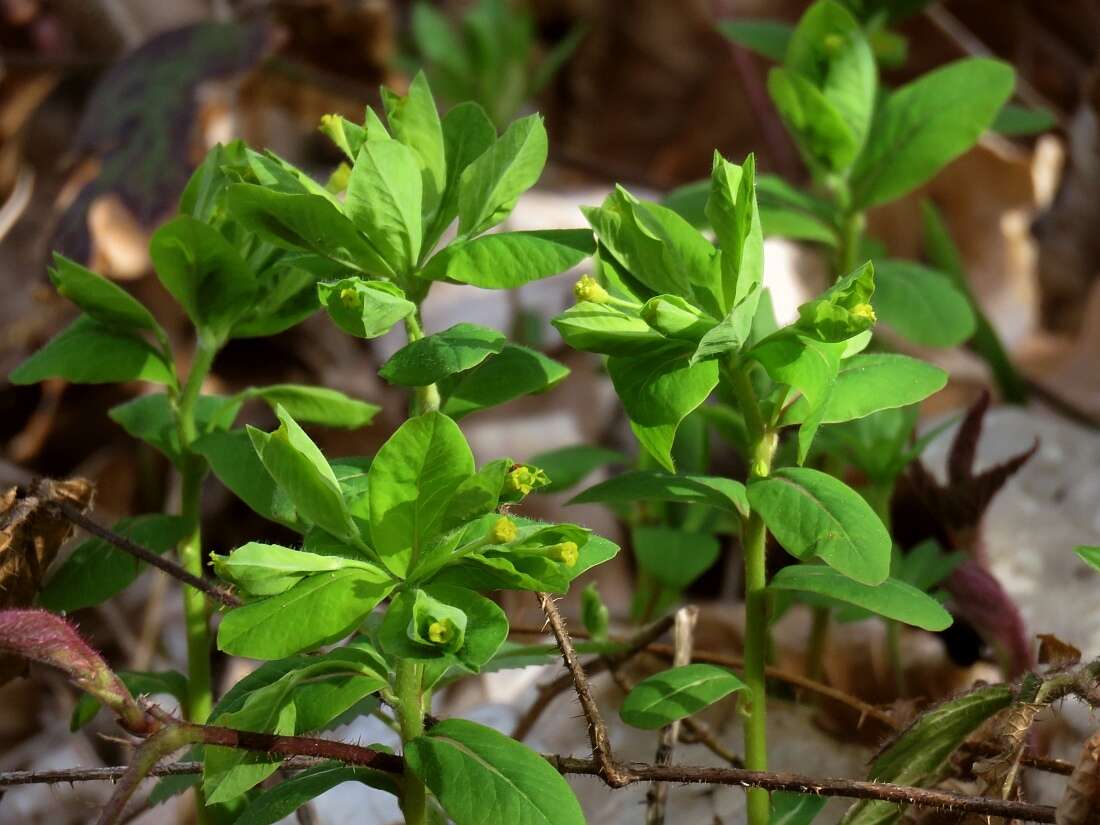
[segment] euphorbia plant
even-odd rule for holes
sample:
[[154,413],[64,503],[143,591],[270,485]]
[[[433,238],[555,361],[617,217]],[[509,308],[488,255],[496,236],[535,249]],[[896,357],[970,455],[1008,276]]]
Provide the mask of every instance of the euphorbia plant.
[[[763,247],[752,156],[740,167],[716,155],[706,210],[717,239],[716,247],[672,210],[639,200],[620,188],[599,207],[585,210],[598,242],[597,269],[601,279],[583,278],[576,287],[578,303],[553,321],[565,340],[576,348],[607,355],[607,369],[640,444],[664,469],[631,472],[583,493],[584,500],[655,500],[705,503],[727,511],[739,520],[744,554],[746,616],[744,686],[724,674],[671,671],[637,687],[654,695],[641,702],[654,720],[669,720],[741,687],[747,688],[748,715],[745,731],[745,764],[751,770],[766,770],[765,681],[769,603],[774,593],[791,591],[825,595],[901,622],[941,630],[951,619],[935,599],[890,575],[892,544],[888,531],[863,497],[836,478],[802,465],[821,424],[859,419],[879,411],[914,404],[944,386],[943,371],[908,356],[864,353],[875,322],[873,268],[868,262],[847,273],[820,296],[800,307],[798,320],[779,329],[762,294]],[[672,449],[678,427],[717,390],[735,401],[746,435],[747,483],[713,476],[676,474]],[[786,568],[768,582],[764,550],[769,532],[800,564]],[[769,820],[768,794],[749,790],[749,822],[761,825]],[[792,429],[794,466],[775,466],[780,433]],[[674,696],[676,700],[654,715],[660,696]],[[623,719],[639,718],[628,696]],[[686,704],[685,694],[702,700]]]
[[[167,454],[182,474],[184,491],[181,519],[138,519],[118,529],[162,552],[181,533],[180,559],[191,574],[202,576],[198,500],[208,468],[257,513],[302,535],[295,547],[257,542],[210,556],[214,571],[235,589],[216,637],[222,652],[267,661],[211,706],[206,595],[187,591],[190,669],[186,679],[176,674],[124,674],[133,690],[177,693],[194,721],[256,733],[290,735],[325,729],[353,706],[391,721],[403,742],[405,774],[397,779],[367,769],[335,774],[323,766],[256,800],[254,789],[279,763],[200,735],[206,802],[246,810],[258,822],[291,795],[299,805],[334,782],[355,778],[397,794],[409,824],[429,821],[429,787],[448,816],[461,823],[481,816],[482,802],[467,789],[490,786],[519,821],[582,822],[579,806],[557,771],[526,747],[479,725],[455,719],[424,729],[433,689],[491,662],[509,632],[504,612],[481,592],[510,589],[562,594],[582,571],[613,556],[617,547],[576,525],[539,523],[499,512],[547,482],[542,471],[502,458],[477,467],[456,419],[560,381],[569,371],[539,353],[510,343],[497,331],[466,323],[425,336],[419,311],[434,279],[504,289],[565,270],[591,254],[592,233],[576,230],[484,233],[507,217],[520,195],[538,179],[546,158],[546,135],[538,115],[515,122],[500,136],[479,105],[462,104],[440,119],[425,79],[418,75],[404,98],[384,89],[385,121],[369,108],[363,124],[329,117],[321,126],[349,159],[324,187],[278,157],[236,144],[212,151],[184,193],[180,215],[153,237],[152,256],[158,275],[195,324],[197,338],[189,372],[179,376],[166,336],[147,310],[119,287],[63,258],[56,263],[54,281],[86,314],[12,373],[13,380],[146,381],[166,385],[167,393],[143,396],[111,412],[128,431]],[[410,342],[381,368],[384,379],[412,390],[411,416],[372,457],[327,459],[298,422],[358,428],[378,409],[328,389],[287,385],[247,389],[228,398],[202,395],[202,385],[218,351],[231,337],[275,333],[305,318],[321,306],[343,331],[374,339],[403,321]],[[113,595],[137,575],[124,555],[84,576],[95,597],[77,584],[107,546],[90,541],[53,575],[42,601],[58,609],[74,609]],[[240,406],[253,397],[269,402],[280,425],[273,431],[232,428]],[[457,238],[437,249],[442,234],[457,220]],[[85,722],[93,708],[85,706],[73,721]]]

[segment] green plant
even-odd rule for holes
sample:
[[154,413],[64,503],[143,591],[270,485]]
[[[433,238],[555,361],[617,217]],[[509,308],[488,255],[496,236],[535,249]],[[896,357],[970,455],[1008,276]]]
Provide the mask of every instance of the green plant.
[[[716,155],[706,210],[717,237],[717,249],[671,209],[637,200],[621,187],[599,207],[584,210],[597,238],[597,268],[605,284],[586,277],[577,286],[578,303],[553,321],[565,340],[576,348],[607,355],[607,369],[640,443],[662,468],[621,475],[580,495],[584,501],[641,500],[706,503],[739,521],[745,558],[746,633],[744,682],[750,706],[745,735],[745,763],[751,770],[766,770],[764,665],[766,661],[770,598],[779,590],[816,593],[928,629],[946,628],[951,619],[938,602],[902,580],[889,578],[893,543],[878,514],[860,495],[832,476],[803,466],[819,427],[913,404],[942,387],[947,377],[938,369],[906,356],[864,353],[876,318],[871,303],[876,281],[870,263],[855,268],[822,295],[800,308],[798,321],[778,329],[761,294],[763,247],[752,156],[740,167]],[[673,449],[678,428],[716,389],[735,400],[746,438],[747,484],[728,478],[675,473]],[[768,532],[803,565],[787,568],[770,585],[765,574],[765,546]],[[792,467],[775,463],[781,430],[797,429]],[[768,822],[768,794],[750,790],[750,823]]]
[[478,0],[454,23],[427,1],[419,0],[412,9],[412,35],[416,56],[421,60],[433,86],[444,100],[451,102],[474,101],[482,105],[496,124],[502,128],[513,119],[525,104],[540,93],[569,58],[585,35],[585,27],[577,25],[547,53],[536,56],[535,19],[524,4],[500,0]]
[[[115,408],[110,415],[131,434],[167,454],[182,478],[180,517],[148,516],[117,525],[118,534],[163,553],[178,538],[180,563],[191,576],[203,577],[199,497],[209,469],[258,514],[301,535],[299,547],[250,542],[225,554],[210,553],[213,570],[234,592],[186,590],[189,673],[123,673],[122,682],[132,691],[170,692],[185,700],[190,722],[265,734],[294,736],[325,728],[352,708],[382,716],[397,728],[404,746],[404,775],[396,779],[366,768],[353,772],[309,771],[273,793],[303,801],[343,776],[397,793],[409,824],[429,821],[428,789],[453,819],[469,822],[478,800],[461,792],[463,785],[500,785],[519,823],[552,813],[556,822],[582,822],[576,801],[555,770],[521,745],[474,723],[450,720],[425,731],[432,690],[491,663],[509,633],[504,612],[478,591],[512,589],[562,594],[576,575],[616,554],[616,546],[575,525],[542,523],[498,513],[548,481],[537,469],[502,458],[478,467],[455,420],[524,393],[542,391],[566,376],[566,368],[492,330],[466,323],[426,336],[419,308],[435,279],[505,289],[570,268],[591,253],[591,233],[572,231],[482,233],[500,223],[541,173],[548,145],[538,115],[515,122],[500,137],[479,105],[462,103],[440,120],[425,78],[418,74],[405,98],[383,90],[386,123],[371,110],[361,125],[330,116],[321,127],[348,156],[347,173],[324,188],[281,159],[236,144],[215,149],[196,172],[181,199],[181,214],[156,232],[150,249],[158,276],[195,325],[195,346],[186,375],[175,364],[166,334],[146,309],[121,288],[61,257],[51,274],[59,290],[85,313],[11,374],[23,384],[54,377],[86,382],[147,381],[167,388]],[[201,388],[219,350],[233,337],[274,334],[320,309],[352,336],[375,339],[403,320],[410,341],[381,367],[382,378],[412,391],[412,414],[373,457],[327,459],[299,424],[363,427],[379,408],[325,388],[284,385],[250,388],[228,397],[204,395]],[[205,802],[256,820],[271,802],[254,787],[278,768],[277,761],[224,746],[198,726]],[[56,610],[71,610],[109,598],[137,577],[133,560],[97,539],[83,545],[50,579],[41,603]],[[231,607],[217,628],[220,651],[268,662],[213,704],[209,681],[209,593]],[[278,429],[232,428],[240,408],[254,398],[273,408]],[[458,237],[437,250],[440,236],[457,219]],[[85,703],[73,723],[85,723],[96,707]],[[321,654],[315,650],[351,636],[351,640]]]
[[[781,64],[769,71],[768,89],[779,116],[799,149],[813,180],[810,190],[797,189],[778,177],[763,175],[757,182],[764,233],[821,245],[828,249],[837,274],[849,271],[860,254],[874,259],[876,270],[874,308],[880,320],[899,338],[924,347],[951,347],[966,343],[990,364],[1005,399],[1018,404],[1027,398],[1027,384],[1012,366],[995,331],[971,293],[949,231],[933,203],[923,204],[925,264],[886,257],[877,242],[864,234],[866,211],[909,194],[973,145],[984,130],[1002,125],[1008,132],[1021,133],[1024,118],[1038,131],[1049,128],[1049,121],[1028,117],[1008,103],[1015,76],[1010,66],[984,57],[960,60],[926,74],[896,90],[883,89],[878,80],[881,25],[919,10],[923,3],[861,3],[821,0],[810,7],[795,28],[771,21],[727,21],[720,25],[724,33]],[[699,226],[705,226],[706,185],[702,182],[673,191],[663,202]]]

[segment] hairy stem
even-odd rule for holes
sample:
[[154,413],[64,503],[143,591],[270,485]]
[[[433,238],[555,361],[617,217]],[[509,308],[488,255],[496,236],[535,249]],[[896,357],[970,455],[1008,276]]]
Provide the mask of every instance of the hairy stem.
[[[745,767],[751,771],[767,771],[766,710],[766,672],[768,649],[768,603],[766,565],[766,527],[760,514],[752,511],[743,524],[742,536],[745,570],[745,611],[744,678],[749,690],[749,715],[745,725]],[[731,370],[734,391],[749,429],[751,441],[749,480],[765,477],[769,474],[777,443],[776,432],[767,426],[761,415],[747,366],[738,365]],[[769,792],[761,789],[752,789],[747,792],[748,825],[767,825],[770,814]]]
[[[399,718],[401,739],[404,745],[424,733],[422,685],[423,669],[419,663],[402,659],[397,665],[395,689],[398,703],[397,710]],[[427,825],[427,808],[426,789],[423,782],[406,766],[403,779],[401,805],[405,818],[406,825]]]

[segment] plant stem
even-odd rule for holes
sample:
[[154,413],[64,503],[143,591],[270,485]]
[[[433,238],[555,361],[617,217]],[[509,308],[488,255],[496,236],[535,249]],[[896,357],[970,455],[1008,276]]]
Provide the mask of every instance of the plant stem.
[[[745,725],[745,766],[750,771],[767,771],[766,710],[766,671],[768,648],[768,603],[766,565],[766,527],[761,516],[754,510],[744,523],[742,535],[745,566],[745,610],[744,679],[749,691],[750,700],[749,715]],[[736,365],[730,372],[734,391],[749,429],[751,444],[749,479],[763,478],[769,474],[777,442],[776,432],[767,426],[760,412],[757,398],[746,366]],[[748,825],[767,825],[770,815],[770,799],[767,790],[751,789],[747,792]]]
[[[198,434],[195,411],[203,383],[209,373],[218,349],[217,343],[206,340],[200,335],[186,383],[177,401],[176,409],[182,456],[180,471],[181,483],[180,515],[188,525],[188,534],[177,548],[180,564],[192,576],[203,578],[203,557],[201,531],[201,499],[203,483],[208,469],[205,459],[190,449]],[[189,721],[199,724],[206,723],[213,705],[209,601],[203,593],[191,587],[183,587],[183,602],[188,658],[188,694],[185,711]],[[202,825],[208,821],[201,785],[196,790],[197,821]]]
[[[423,387],[414,388],[411,404],[411,415],[420,415],[427,412],[439,410],[441,401],[437,385],[433,383]],[[408,343],[425,338],[422,326],[420,305],[418,304],[416,310],[404,319]]]
[[[187,381],[177,403],[178,424],[182,451],[180,516],[188,523],[189,533],[177,548],[181,565],[191,575],[201,578],[203,574],[201,530],[201,492],[207,469],[205,460],[190,450],[198,434],[195,412],[202,385],[211,368],[217,349],[217,345],[199,338]],[[208,604],[204,594],[191,588],[183,590],[185,624],[187,637],[189,693],[187,707],[188,720],[201,724],[206,721],[212,707],[212,689],[210,659],[211,643]]]
[[838,272],[837,277],[841,277],[855,269],[859,252],[860,240],[865,222],[863,212],[855,212],[845,216],[841,229],[840,247],[837,254],[837,264]]
[[[424,733],[422,685],[423,668],[419,663],[401,659],[397,664],[395,689],[398,702],[397,710],[399,718],[401,738],[404,745]],[[423,782],[406,765],[403,777],[401,805],[406,825],[427,825],[427,811],[426,790]]]

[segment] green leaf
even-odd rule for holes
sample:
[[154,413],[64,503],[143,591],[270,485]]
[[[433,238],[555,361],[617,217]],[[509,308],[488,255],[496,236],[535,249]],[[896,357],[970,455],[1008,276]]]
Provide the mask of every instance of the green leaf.
[[441,413],[431,412],[408,420],[382,445],[369,470],[370,522],[373,545],[385,565],[396,575],[403,576],[427,548],[430,541],[440,533],[449,502],[458,486],[474,472],[474,459],[464,437],[455,422]]
[[[497,137],[495,127],[481,106],[470,100],[454,106],[444,117],[442,123],[447,173],[445,190],[430,230],[426,232],[423,248],[425,254],[435,245],[441,235],[458,215],[460,186],[459,181],[462,172],[493,145]],[[424,7],[425,3],[419,3],[417,9]]]
[[626,696],[620,709],[620,716],[625,723],[641,729],[653,730],[692,715],[734,692],[748,689],[736,675],[725,669],[707,664],[692,664],[669,669],[640,681]]
[[277,659],[333,642],[349,634],[390,592],[394,582],[377,572],[363,569],[345,569],[337,571],[311,575],[284,593],[251,602],[227,612],[218,628],[218,649],[230,654],[257,659]]
[[411,342],[394,354],[379,370],[379,375],[391,384],[410,387],[427,386],[453,374],[466,371],[478,365],[491,355],[501,352],[506,342],[505,336],[498,331],[468,323],[460,323],[448,329]]
[[851,166],[859,150],[859,141],[838,110],[811,81],[792,71],[777,67],[770,71],[767,80],[768,91],[784,123],[793,136],[808,165],[820,176],[824,173],[842,173]]
[[583,625],[594,641],[607,641],[610,621],[610,612],[600,596],[596,582],[590,582],[581,593],[582,608],[581,612]]
[[[981,687],[945,702],[921,714],[916,721],[879,752],[872,763],[870,774],[872,780],[924,787],[939,779],[948,757],[981,725],[995,714],[1011,705],[1013,701],[1013,688],[1009,685],[1002,684]],[[842,820],[842,825],[882,825],[895,821],[905,809],[890,803],[875,801],[860,801],[851,807]]]
[[862,27],[843,4],[834,0],[818,0],[802,16],[789,42],[784,61],[785,67],[810,81],[841,116],[854,138],[857,146],[862,146],[870,125],[876,95],[877,75],[875,59]]
[[976,328],[969,345],[989,364],[1004,397],[1009,403],[1022,404],[1028,399],[1029,387],[1010,360],[996,331],[975,301],[962,265],[961,257],[941,214],[930,201],[923,201],[921,206],[925,252],[931,264],[951,278],[959,291],[967,296],[975,321]]
[[1051,111],[1045,108],[1031,109],[1022,106],[1006,103],[997,114],[990,128],[994,131],[1007,136],[1027,136],[1047,132],[1057,126],[1057,120]]
[[[208,805],[233,800],[278,770],[278,761],[256,753],[224,747],[206,746],[203,752],[203,789]],[[296,705],[289,698],[297,679],[297,673],[290,672],[274,683],[249,694],[239,709],[219,714],[214,721],[224,727],[258,732],[291,735],[295,731]]]
[[302,528],[293,505],[287,496],[279,489],[259,458],[248,433],[241,429],[228,432],[213,432],[199,438],[192,445],[193,449],[207,460],[215,476],[230,490],[254,511],[269,520],[284,524],[295,529]]
[[[858,419],[881,410],[907,406],[921,401],[942,389],[947,384],[947,375],[942,369],[922,361],[902,355],[886,353],[856,355],[843,361],[820,420],[824,424],[835,423]],[[797,424],[806,420],[811,406],[803,396],[786,409],[782,418],[782,424]]]
[[[128,434],[153,446],[177,464],[182,460],[176,411],[170,399],[163,393],[154,393],[141,396],[110,409],[108,413],[111,419],[124,428]],[[200,433],[229,429],[242,404],[242,399],[234,397],[202,395],[198,399],[195,410],[197,428]]]
[[638,316],[627,314],[611,305],[588,302],[579,302],[551,321],[568,345],[577,350],[614,355],[627,355],[651,349],[663,341],[663,337]]
[[95,384],[142,380],[171,386],[176,380],[171,367],[155,349],[143,340],[111,328],[83,314],[8,374],[12,384],[33,384],[49,378],[60,378],[74,383]]
[[470,238],[500,223],[510,214],[520,195],[536,183],[545,165],[547,154],[547,135],[540,116],[535,114],[513,122],[499,139],[465,169],[460,175],[458,201],[460,237]]
[[441,408],[444,413],[457,420],[477,411],[501,404],[523,395],[538,393],[553,387],[569,374],[569,369],[558,362],[532,349],[506,342],[499,353],[491,355],[477,366],[463,373],[453,375],[440,382],[439,388],[443,401]]
[[594,252],[595,246],[590,230],[562,229],[496,233],[450,244],[433,257],[418,274],[432,280],[450,280],[487,289],[508,289],[563,272],[579,264]]
[[667,344],[651,351],[629,358],[614,356],[608,359],[607,370],[630,419],[632,429],[643,446],[670,472],[675,471],[671,450],[680,422],[707,399],[719,380],[717,361],[704,361],[691,366],[679,344]]
[[380,337],[386,333],[398,322],[415,312],[416,305],[407,299],[403,291],[396,285],[385,281],[368,281],[358,278],[348,278],[336,282],[318,283],[317,290],[320,301],[336,325],[349,334],[367,339]]
[[930,179],[945,165],[972,147],[1011,94],[1014,84],[1014,70],[1007,64],[986,58],[971,58],[955,62],[927,74],[888,95],[877,111],[865,148],[852,172],[852,208],[863,209],[895,199]]
[[[715,153],[712,166],[711,187],[705,211],[721,247],[721,260],[724,306],[733,309],[754,295],[758,297],[763,275],[763,237],[755,193],[756,178],[754,155],[748,155],[740,168]],[[754,301],[746,312],[750,320],[755,306]]]
[[626,458],[623,454],[609,449],[580,444],[556,449],[537,454],[530,459],[529,463],[543,470],[550,479],[550,484],[540,490],[541,494],[559,492],[574,486],[582,481],[596,469],[605,465],[625,462]]
[[1074,552],[1087,564],[1095,569],[1100,570],[1100,547],[1083,545],[1076,547]]
[[826,342],[838,342],[845,341],[872,328],[876,320],[871,302],[875,289],[875,276],[873,264],[869,261],[840,278],[820,296],[799,307],[799,318],[795,325],[800,331]]
[[288,194],[252,184],[236,184],[228,188],[228,203],[231,214],[246,227],[268,242],[280,248],[308,251],[352,269],[380,277],[394,277],[394,271],[334,203],[322,196],[310,194]]
[[423,187],[417,156],[411,149],[392,139],[370,140],[362,146],[349,177],[344,211],[359,230],[363,232],[392,270],[400,275],[411,273],[417,263],[422,239],[421,211]]
[[664,501],[694,504],[705,504],[730,513],[748,515],[748,503],[744,485],[737,481],[722,477],[664,473],[657,470],[640,470],[621,474],[585,490],[571,500],[569,504],[594,503],[616,503],[627,504],[638,501]]
[[385,577],[374,565],[359,559],[309,552],[271,544],[249,542],[226,555],[210,554],[213,567],[219,577],[238,586],[247,593],[257,596],[270,596],[284,592],[311,574],[353,568],[377,572],[380,576]]
[[762,56],[777,62],[783,62],[794,29],[789,24],[769,19],[757,19],[737,18],[739,19],[722,20],[717,23],[719,31],[732,41]]
[[771,793],[771,811],[768,825],[810,825],[828,802],[826,798],[810,794],[804,794],[793,792],[780,791]]
[[342,496],[340,487],[327,460],[309,437],[281,406],[276,405],[275,411],[281,427],[269,435],[250,427],[249,432],[261,461],[277,485],[284,491],[299,513],[308,520],[336,536],[344,538],[357,538],[358,534]]
[[349,162],[353,162],[357,156],[361,147],[369,138],[367,129],[363,126],[353,123],[340,115],[334,114],[325,114],[321,119],[319,130],[331,139],[336,146],[343,152]]
[[779,543],[793,555],[801,559],[817,556],[844,575],[862,584],[875,585],[885,581],[889,574],[892,546],[890,535],[879,518],[863,498],[842,482],[824,473],[808,468],[780,468],[768,477],[751,480],[746,490],[752,511],[759,513]]
[[434,99],[426,77],[422,71],[416,74],[409,86],[407,95],[402,97],[383,87],[382,94],[388,121],[394,137],[415,153],[420,169],[423,193],[421,201],[425,219],[433,215],[442,197],[446,184],[447,174],[444,135]]
[[377,405],[352,398],[338,391],[326,388],[293,384],[275,384],[246,391],[248,397],[262,399],[274,409],[281,406],[293,419],[326,426],[353,429],[368,425],[381,408]]
[[507,476],[513,465],[511,459],[498,459],[487,464],[459,484],[448,504],[446,514],[443,521],[443,530],[447,531],[494,511],[498,506]]
[[[102,603],[130,585],[145,567],[144,563],[98,538],[90,538],[80,543],[66,560],[54,570],[39,597],[39,604],[53,612],[70,612]],[[185,520],[173,516],[146,515],[122,520],[113,526],[112,530],[161,555],[176,545],[189,533]]]
[[899,260],[881,260],[876,264],[875,279],[875,291],[872,302],[879,321],[888,325],[907,340],[923,346],[950,347],[962,344],[975,333],[976,319],[967,296],[956,287],[949,276],[912,262]]
[[[186,676],[176,671],[146,672],[119,670],[116,674],[133,696],[171,695],[182,703],[187,701],[188,690]],[[70,721],[70,731],[75,732],[90,722],[96,716],[102,704],[90,693],[83,693],[73,709]]]
[[785,567],[774,576],[768,587],[775,590],[813,593],[859,607],[881,616],[932,631],[944,630],[952,624],[952,617],[937,600],[909,584],[898,579],[888,578],[874,587],[859,583],[829,567],[822,565],[803,564]]
[[431,790],[455,825],[483,825],[488,821],[506,822],[510,825],[584,825],[586,819],[570,787],[557,771],[539,755],[515,740],[487,727],[466,720],[448,719],[436,725],[425,735],[406,744],[407,765]]
[[234,825],[274,825],[290,815],[316,797],[345,782],[360,782],[396,795],[399,789],[392,777],[384,773],[364,768],[354,768],[338,762],[327,762],[303,771],[262,792],[249,802],[242,814],[234,821]]
[[662,586],[675,590],[682,590],[713,565],[721,549],[718,540],[712,535],[659,526],[637,526],[631,532],[633,550],[640,568],[658,581]]
[[223,340],[227,338],[234,323],[250,310],[256,294],[257,287],[254,273],[233,246],[215,229],[186,215],[180,215],[160,227],[152,236],[149,249],[154,268],[160,281],[182,307],[197,328]]
[[[503,610],[491,600],[464,587],[441,584],[433,584],[423,589],[402,592],[391,602],[379,631],[379,644],[388,656],[419,661],[442,660],[459,664],[474,672],[491,659],[508,636],[508,622]],[[428,638],[428,629],[431,624],[447,618],[457,625],[461,625],[461,633],[453,632],[448,640],[433,644]]]
[[88,315],[105,325],[123,331],[147,331],[163,336],[163,332],[150,312],[124,289],[100,275],[89,270],[59,253],[54,253],[50,277],[59,294],[71,301]]

